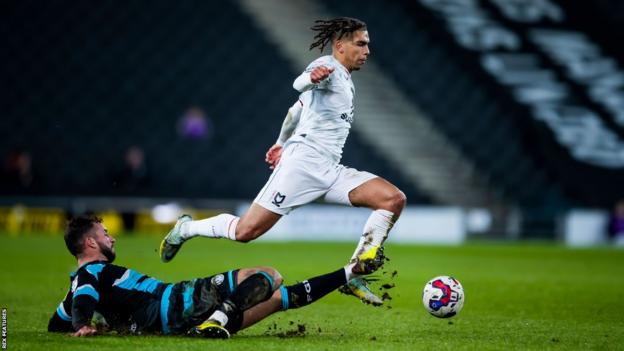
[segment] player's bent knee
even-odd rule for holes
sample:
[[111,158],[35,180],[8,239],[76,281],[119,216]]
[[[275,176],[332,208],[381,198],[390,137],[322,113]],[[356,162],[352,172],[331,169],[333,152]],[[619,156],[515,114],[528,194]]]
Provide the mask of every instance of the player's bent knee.
[[282,283],[283,279],[280,273],[275,268],[271,267],[259,267],[258,270],[263,272],[267,274],[271,277],[272,281],[273,290],[276,290]]
[[275,269],[274,268],[273,276],[275,284],[275,288],[279,287],[282,283],[283,282],[283,278],[280,272]]
[[406,204],[406,198],[405,194],[401,191],[397,189],[397,190],[392,192],[385,200],[382,208],[392,212],[397,215],[401,213]]
[[393,201],[395,206],[401,210],[405,207],[407,199],[405,194],[400,190],[398,190],[393,197]]
[[270,274],[273,279],[273,285],[274,289],[277,289],[282,283],[283,279],[280,273],[276,269],[271,267],[267,267],[268,269],[267,273]]

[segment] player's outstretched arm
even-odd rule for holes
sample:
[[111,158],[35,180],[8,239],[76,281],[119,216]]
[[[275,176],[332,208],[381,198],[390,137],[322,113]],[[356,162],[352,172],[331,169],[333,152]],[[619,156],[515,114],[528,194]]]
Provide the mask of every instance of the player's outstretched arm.
[[304,92],[313,88],[320,83],[329,77],[334,70],[334,67],[317,66],[310,71],[306,71],[296,78],[293,84],[293,88],[300,92]]

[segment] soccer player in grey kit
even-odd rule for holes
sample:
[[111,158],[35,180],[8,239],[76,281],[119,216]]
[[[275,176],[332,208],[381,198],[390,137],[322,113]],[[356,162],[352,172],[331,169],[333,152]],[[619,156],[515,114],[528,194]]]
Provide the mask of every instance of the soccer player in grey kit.
[[[341,17],[329,20],[317,20],[311,29],[317,33],[309,49],[319,48],[322,52],[327,45],[331,45],[332,54],[320,57],[309,64],[303,73],[294,80],[293,87],[301,93],[299,99],[289,110],[282,126],[278,140],[267,152],[266,161],[274,170],[268,181],[260,191],[248,211],[240,218],[230,214],[222,214],[206,219],[193,221],[189,215],[182,215],[162,242],[160,252],[161,258],[165,263],[172,259],[185,241],[196,236],[229,239],[242,242],[248,242],[262,235],[275,225],[280,218],[296,208],[319,199],[329,203],[371,208],[372,212],[363,229],[363,233],[350,261],[361,265],[360,271],[369,273],[381,267],[385,259],[382,246],[389,232],[405,206],[406,197],[397,187],[384,179],[373,174],[340,165],[342,151],[354,119],[354,103],[355,89],[350,75],[365,64],[370,54],[369,45],[370,40],[366,24],[358,19]],[[363,278],[355,277],[348,282],[342,291],[349,292],[367,303],[382,305],[382,300],[372,292]]]

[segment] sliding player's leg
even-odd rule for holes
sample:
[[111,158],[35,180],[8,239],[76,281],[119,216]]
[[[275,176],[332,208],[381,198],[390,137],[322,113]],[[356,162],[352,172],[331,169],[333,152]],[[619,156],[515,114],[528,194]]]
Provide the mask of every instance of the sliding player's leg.
[[[217,338],[225,338],[229,335],[252,325],[276,312],[303,307],[315,302],[346,283],[350,279],[359,275],[354,272],[357,263],[353,263],[333,272],[315,277],[293,285],[275,287],[276,282],[281,282],[280,274],[275,271],[273,282],[273,291],[267,296],[269,290],[266,283],[268,274],[264,274],[265,282],[256,273],[249,275],[223,303],[206,321],[194,329],[194,332],[206,337]],[[245,270],[241,270],[238,276],[244,276],[249,274]]]
[[253,267],[238,270],[231,281],[228,280],[233,290],[230,294],[221,297],[221,302],[205,321],[191,329],[190,334],[212,338],[229,338],[231,332],[235,332],[240,329],[243,322],[243,313],[253,307],[269,299],[282,282],[282,278],[278,271],[270,267]]

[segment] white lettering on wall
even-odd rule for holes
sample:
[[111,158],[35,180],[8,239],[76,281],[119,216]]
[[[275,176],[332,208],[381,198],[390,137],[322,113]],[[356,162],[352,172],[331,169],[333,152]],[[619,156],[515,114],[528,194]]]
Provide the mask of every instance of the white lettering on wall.
[[[520,34],[498,22],[475,0],[419,0],[423,5],[438,14],[444,19],[448,29],[460,46],[481,53],[481,66],[501,84],[510,88],[516,101],[530,107],[534,118],[542,122],[551,129],[557,141],[569,151],[572,157],[586,163],[607,168],[624,168],[624,141],[603,122],[598,114],[582,104],[571,92],[570,81],[585,86],[589,98],[608,112],[615,122],[624,127],[624,74],[613,60],[603,56],[598,46],[580,32],[537,28],[527,28],[526,38],[536,45],[555,64],[564,68],[569,82],[558,78],[556,72],[543,62],[538,54],[522,51],[522,43]],[[490,0],[508,20],[520,23],[562,22],[565,18],[564,10],[549,0]]]

